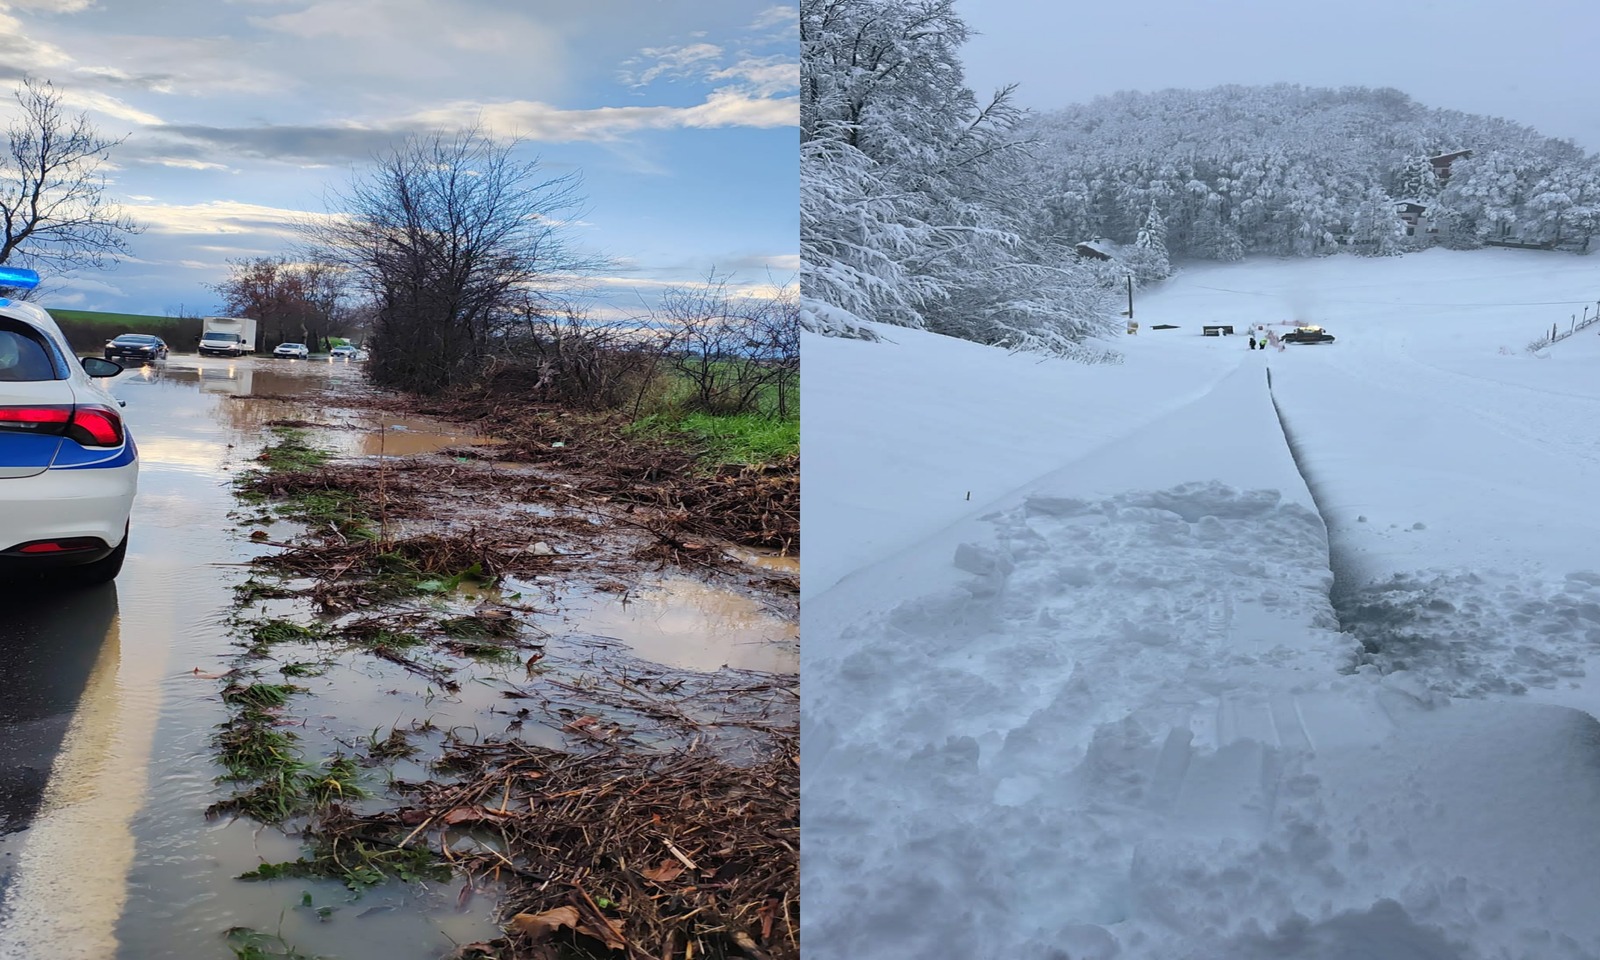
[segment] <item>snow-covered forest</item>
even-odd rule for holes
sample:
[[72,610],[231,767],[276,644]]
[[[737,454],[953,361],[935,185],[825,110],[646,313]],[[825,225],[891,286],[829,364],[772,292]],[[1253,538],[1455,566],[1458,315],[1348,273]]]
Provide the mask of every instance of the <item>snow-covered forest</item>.
[[964,84],[959,49],[970,33],[950,0],[802,0],[802,188],[803,320],[810,329],[837,334],[860,332],[860,319],[917,327],[990,344],[1092,357],[1107,356],[1082,345],[1119,328],[1117,288],[1130,276],[1140,283],[1163,279],[1181,259],[1235,260],[1247,255],[1392,255],[1438,243],[1458,248],[1506,242],[1582,251],[1600,228],[1600,158],[1514,122],[1425,107],[1393,89],[1311,89],[1289,85],[1123,93],[1033,117],[1013,107],[1011,88],[981,100]]

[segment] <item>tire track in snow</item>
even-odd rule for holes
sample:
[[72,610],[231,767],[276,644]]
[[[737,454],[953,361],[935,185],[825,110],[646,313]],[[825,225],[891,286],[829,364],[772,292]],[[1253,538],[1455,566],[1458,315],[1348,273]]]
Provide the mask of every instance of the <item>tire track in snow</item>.
[[[1329,600],[1338,618],[1342,603],[1356,588],[1354,573],[1355,567],[1350,548],[1332,535],[1328,508],[1328,493],[1304,466],[1304,447],[1298,443],[1285,417],[1273,389],[1272,370],[1269,364],[1265,371],[1268,394],[1289,454],[1309,493],[1322,524],[1328,545],[1328,564],[1333,577]],[[1344,625],[1341,619],[1339,630],[1344,631]]]

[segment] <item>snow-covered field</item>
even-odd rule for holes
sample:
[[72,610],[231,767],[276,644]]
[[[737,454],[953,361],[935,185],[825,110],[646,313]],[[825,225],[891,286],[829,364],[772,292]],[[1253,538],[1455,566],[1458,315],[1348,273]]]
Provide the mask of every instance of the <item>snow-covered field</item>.
[[[1124,365],[1092,367],[1006,354],[909,330],[883,328],[889,343],[805,339],[803,862],[808,957],[1395,957],[1414,958],[1600,957],[1600,681],[1600,446],[1600,325],[1531,356],[1522,347],[1600,295],[1600,260],[1539,252],[1489,250],[1192,267],[1136,302],[1141,334],[1123,340]],[[1279,323],[1297,318],[1323,323],[1337,343],[1250,352],[1243,337],[1201,338],[1201,323]]]

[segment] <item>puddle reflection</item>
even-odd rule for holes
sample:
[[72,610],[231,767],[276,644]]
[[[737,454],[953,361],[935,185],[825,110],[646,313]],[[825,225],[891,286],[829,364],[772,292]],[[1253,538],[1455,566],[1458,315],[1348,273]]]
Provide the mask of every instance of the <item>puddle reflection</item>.
[[798,672],[798,624],[784,621],[763,608],[757,601],[736,592],[686,577],[667,577],[624,595],[597,593],[571,598],[563,616],[573,631],[622,640],[637,656],[675,668],[699,671],[714,671],[722,667],[782,674]]

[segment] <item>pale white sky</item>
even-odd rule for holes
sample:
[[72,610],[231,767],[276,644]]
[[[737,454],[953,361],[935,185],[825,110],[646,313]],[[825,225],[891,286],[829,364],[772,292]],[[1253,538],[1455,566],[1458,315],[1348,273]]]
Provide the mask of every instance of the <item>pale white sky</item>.
[[1512,5],[1492,0],[1342,0],[1336,3],[1306,3],[1277,0],[1147,0],[1138,4],[1092,3],[1039,4],[1028,0],[958,0],[957,10],[979,35],[964,50],[968,84],[982,97],[1006,82],[1020,82],[1019,104],[1047,110],[1122,90],[1199,89],[1228,83],[1395,87],[1423,105],[1503,117],[1529,125],[1547,135],[1572,139],[1588,151],[1600,150],[1600,96],[1596,92],[1595,39],[1600,35],[1600,4],[1578,0],[1526,0]]

